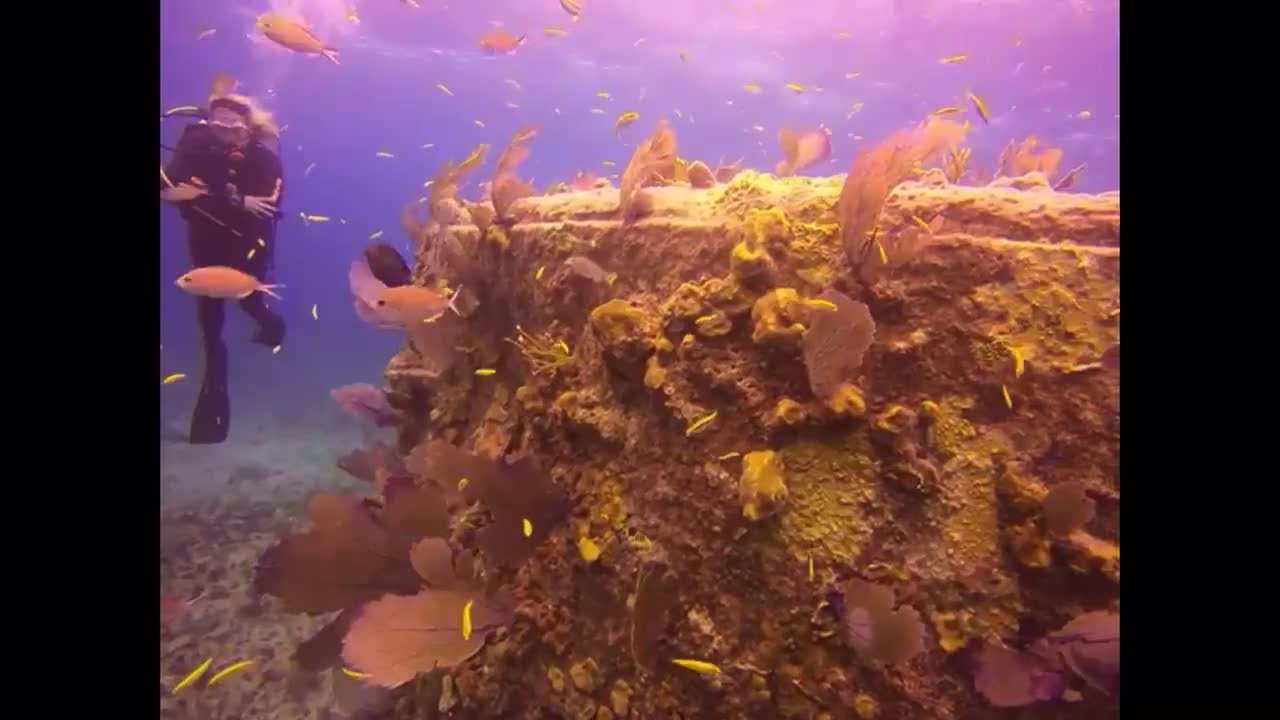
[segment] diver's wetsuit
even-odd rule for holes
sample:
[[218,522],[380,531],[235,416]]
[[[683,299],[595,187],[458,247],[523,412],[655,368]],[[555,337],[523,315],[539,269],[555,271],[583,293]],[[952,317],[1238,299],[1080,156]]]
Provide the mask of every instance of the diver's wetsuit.
[[[274,256],[276,218],[262,219],[245,210],[235,196],[271,196],[283,172],[278,156],[256,140],[239,149],[221,142],[207,124],[195,124],[185,128],[165,173],[175,185],[199,178],[208,186],[209,194],[178,205],[187,227],[187,241],[192,267],[225,266],[236,268],[266,282]],[[197,296],[198,317],[202,334],[205,362],[204,376],[191,425],[191,443],[217,443],[226,439],[229,429],[229,402],[227,386],[227,350],[221,336],[225,318],[224,300]],[[284,321],[266,306],[263,293],[256,292],[239,301],[242,308],[258,325],[252,341],[274,348],[283,341]],[[276,206],[284,199],[282,191]]]

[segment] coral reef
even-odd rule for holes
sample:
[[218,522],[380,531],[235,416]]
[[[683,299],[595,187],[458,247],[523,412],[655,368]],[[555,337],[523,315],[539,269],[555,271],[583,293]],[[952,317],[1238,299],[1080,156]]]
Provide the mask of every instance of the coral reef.
[[[1104,356],[1119,343],[1119,196],[1055,193],[1038,173],[982,187],[953,185],[941,170],[899,183],[913,168],[888,151],[861,161],[884,171],[841,198],[841,178],[776,177],[745,170],[705,189],[652,181],[676,166],[674,138],[661,122],[634,159],[622,192],[606,187],[521,199],[507,227],[447,224],[437,245],[455,248],[445,274],[480,273],[478,310],[465,319],[458,360],[443,373],[424,373],[416,350],[406,349],[387,366],[388,402],[402,415],[399,446],[419,488],[454,489],[446,531],[389,533],[397,558],[382,565],[364,563],[379,589],[409,597],[442,569],[409,552],[421,542],[482,555],[486,591],[500,586],[515,602],[510,623],[493,625],[476,654],[452,653],[450,670],[418,675],[395,690],[394,718],[883,718],[1003,718],[990,700],[1043,699],[1025,717],[1090,718],[1118,716],[1116,689],[1081,655],[1058,663],[1061,695],[1030,687],[994,688],[948,658],[998,646],[977,659],[993,667],[1010,666],[1031,651],[1018,627],[1059,628],[1084,612],[1119,612],[1119,375]],[[961,132],[939,125],[905,134],[911,160],[927,163]],[[414,282],[431,283],[429,249],[421,248]],[[373,593],[324,603],[326,610],[376,598]],[[950,175],[964,174],[953,147]]]

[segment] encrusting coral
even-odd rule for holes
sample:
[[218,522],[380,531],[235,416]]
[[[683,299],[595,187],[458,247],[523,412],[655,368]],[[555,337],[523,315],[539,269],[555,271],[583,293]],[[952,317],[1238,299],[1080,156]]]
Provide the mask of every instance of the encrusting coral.
[[[409,346],[387,365],[387,417],[398,416],[400,459],[383,446],[350,454],[342,465],[371,482],[369,498],[323,493],[313,500],[309,528],[289,535],[262,559],[259,586],[291,612],[340,614],[303,652],[311,669],[333,668],[338,656],[394,690],[393,718],[774,718],[995,719],[1003,706],[1041,703],[1062,718],[1114,717],[1118,712],[1119,450],[1119,195],[1056,193],[1044,176],[1058,161],[1025,143],[1009,163],[1033,173],[972,187],[963,127],[936,119],[896,133],[858,156],[847,178],[774,176],[683,161],[665,121],[637,149],[617,191],[603,187],[511,200],[492,195],[493,215],[456,203],[457,184],[484,149],[442,170],[432,191],[430,233],[416,220],[407,228],[421,237],[414,282],[464,284],[477,296],[444,363],[423,371],[424,353]],[[406,615],[450,636],[429,649],[384,633]],[[502,174],[511,176],[527,138],[516,135]],[[1062,628],[1030,642],[1018,627]]]

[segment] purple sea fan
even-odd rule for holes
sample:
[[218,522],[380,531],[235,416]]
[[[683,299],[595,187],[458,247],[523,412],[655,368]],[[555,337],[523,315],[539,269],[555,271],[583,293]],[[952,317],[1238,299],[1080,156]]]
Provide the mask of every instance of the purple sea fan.
[[1119,614],[1105,611],[1095,611],[1081,614],[1070,621],[1061,629],[1048,635],[1043,641],[1056,649],[1063,661],[1070,670],[1092,687],[1107,694],[1116,694],[1119,690],[1120,639]]
[[1006,647],[998,643],[987,643],[978,648],[972,658],[975,687],[993,707],[1017,707],[1054,699],[1060,696],[1065,687],[1065,680],[1062,674],[1054,671],[1043,659],[1031,654]]
[[894,610],[894,593],[890,588],[853,578],[842,587],[845,625],[849,642],[863,658],[890,664],[905,662],[924,650],[924,628],[916,609],[907,606]]
[[400,413],[389,405],[382,390],[371,385],[363,383],[358,383],[336,388],[330,391],[331,396],[348,414],[357,419],[371,424],[377,427],[392,427],[398,425],[401,419]]

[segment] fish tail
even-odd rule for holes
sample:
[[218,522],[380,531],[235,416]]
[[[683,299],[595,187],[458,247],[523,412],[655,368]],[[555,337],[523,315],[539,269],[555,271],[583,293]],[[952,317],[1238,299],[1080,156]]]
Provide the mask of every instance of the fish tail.
[[283,299],[272,290],[279,288],[284,288],[285,284],[263,284],[258,287],[258,290],[267,294],[277,299]]
[[338,50],[331,48],[324,48],[321,52],[324,56],[330,60],[336,65],[340,65],[338,57]]

